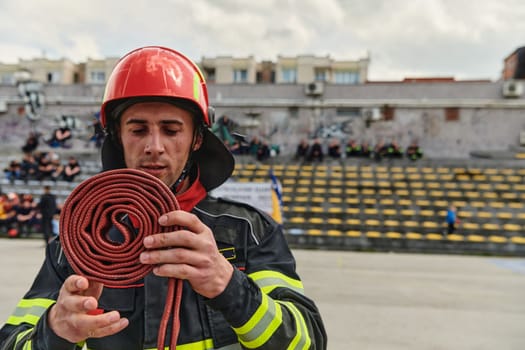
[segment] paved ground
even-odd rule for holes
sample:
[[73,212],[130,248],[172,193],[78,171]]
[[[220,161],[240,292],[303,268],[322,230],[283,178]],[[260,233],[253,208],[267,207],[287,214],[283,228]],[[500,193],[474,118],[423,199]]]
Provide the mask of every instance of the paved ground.
[[[323,315],[329,336],[329,350],[350,349],[394,349],[413,350],[430,349],[434,350],[467,349],[477,350],[490,349],[520,350],[525,348],[525,259],[402,254],[312,251],[296,250],[297,265],[308,295],[315,299]],[[43,242],[39,240],[16,240],[0,239],[0,275],[4,281],[0,288],[0,318],[3,323],[30,284],[43,258]]]

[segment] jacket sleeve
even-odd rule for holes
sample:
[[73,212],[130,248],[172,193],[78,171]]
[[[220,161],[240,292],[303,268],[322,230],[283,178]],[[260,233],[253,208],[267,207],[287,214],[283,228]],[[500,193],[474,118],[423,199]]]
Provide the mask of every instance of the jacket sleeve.
[[303,285],[295,271],[295,260],[289,249],[281,229],[276,223],[266,227],[270,230],[264,234],[260,242],[249,244],[246,268],[244,273],[236,269],[228,286],[219,296],[208,301],[208,305],[214,309],[220,311],[236,333],[243,348],[254,349],[326,349],[327,343],[327,337],[320,314],[314,302],[304,295]]
[[46,248],[46,258],[30,289],[21,300],[0,330],[0,350],[7,350],[76,350],[81,349],[80,345],[73,344],[59,337],[48,327],[47,318],[47,313],[49,309],[56,301],[59,291],[67,273],[67,263],[60,264],[61,259],[65,259],[57,239]]

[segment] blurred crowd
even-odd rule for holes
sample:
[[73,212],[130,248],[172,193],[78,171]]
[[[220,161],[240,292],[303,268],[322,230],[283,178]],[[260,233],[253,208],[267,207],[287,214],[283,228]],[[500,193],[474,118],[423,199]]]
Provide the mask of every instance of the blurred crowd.
[[405,150],[394,140],[388,143],[381,140],[376,144],[372,145],[365,141],[360,143],[350,138],[344,146],[338,139],[331,139],[325,148],[320,139],[315,139],[311,142],[306,139],[302,139],[296,148],[295,159],[309,162],[316,161],[322,162],[326,154],[331,159],[350,158],[370,158],[379,161],[383,159],[396,159],[406,158],[414,161],[423,157],[423,152],[421,148],[415,140],[411,142]]

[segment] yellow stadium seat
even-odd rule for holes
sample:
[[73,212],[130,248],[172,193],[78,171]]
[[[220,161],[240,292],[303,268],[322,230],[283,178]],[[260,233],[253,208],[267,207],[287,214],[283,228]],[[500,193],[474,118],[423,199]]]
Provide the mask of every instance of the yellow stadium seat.
[[396,203],[395,202],[393,199],[389,198],[381,198],[379,202],[380,202],[380,205],[385,206],[392,206]]
[[304,217],[292,217],[288,220],[292,223],[298,224],[302,224],[306,222],[305,221]]
[[455,189],[459,187],[458,186],[456,183],[452,182],[447,182],[443,185],[447,190],[451,189]]
[[472,218],[473,217],[473,213],[470,211],[460,210],[459,212],[458,210],[457,216],[462,219]]
[[355,188],[346,188],[345,190],[345,194],[348,195],[358,195],[359,193],[359,191]]
[[461,229],[464,230],[475,231],[479,231],[480,227],[481,226],[477,223],[473,222],[465,222],[461,223]]
[[380,189],[379,192],[380,195],[383,196],[392,196],[393,193],[392,190],[388,189]]
[[378,210],[375,208],[365,208],[363,211],[365,215],[378,215]]
[[410,192],[408,190],[400,189],[402,190],[397,190],[395,191],[396,195],[401,196],[407,197],[410,196]]
[[428,233],[430,234],[426,234],[426,239],[431,240],[443,240],[443,236],[441,234],[433,233]]
[[328,230],[327,230],[326,234],[330,236],[342,236],[343,234],[343,232],[339,230],[334,229],[330,229]]
[[360,203],[360,199],[356,197],[349,197],[345,198],[345,203],[353,205],[358,205]]
[[403,222],[403,226],[409,228],[417,228],[419,227],[419,223],[416,221],[411,220],[407,220]]
[[493,223],[485,223],[483,224],[482,225],[482,229],[486,230],[495,231],[501,231],[501,229],[500,225]]
[[415,197],[426,197],[427,193],[425,190],[414,190],[413,192],[412,190],[412,195]]
[[339,214],[343,213],[343,208],[339,207],[332,207],[328,208],[328,213],[333,214]]
[[488,240],[494,243],[507,243],[507,238],[502,236],[495,235],[491,235]]
[[309,229],[305,232],[309,235],[313,235],[317,236],[318,235],[322,235],[323,231],[319,229]]
[[434,190],[430,191],[429,195],[432,197],[440,198],[444,198],[445,196],[445,192],[443,191],[437,190]]
[[470,206],[477,208],[483,208],[487,206],[487,204],[485,202],[481,201],[471,201],[470,204]]
[[329,188],[328,193],[332,195],[341,195],[343,192],[341,188]]
[[522,229],[521,225],[513,224],[508,223],[503,225],[503,228],[505,231],[520,232]]
[[513,183],[521,183],[522,181],[522,177],[520,176],[507,176],[507,181]]
[[313,196],[311,199],[312,202],[315,203],[323,203],[325,202],[325,198],[320,196]]
[[292,212],[297,213],[303,213],[307,211],[307,208],[304,206],[292,206],[291,209]]
[[509,220],[513,218],[513,213],[511,212],[499,212],[495,214],[498,219],[505,220]]
[[362,201],[363,204],[368,205],[374,206],[378,203],[377,202],[375,198],[363,198]]
[[407,233],[406,233],[405,237],[408,239],[414,240],[418,240],[422,239],[422,234],[414,232],[409,232]]
[[324,223],[324,219],[321,217],[312,217],[308,219],[308,222],[312,224],[322,224]]
[[460,183],[459,186],[462,189],[467,191],[476,189],[476,187],[473,183],[467,182],[463,182],[465,183]]
[[473,191],[465,191],[465,196],[470,200],[479,198],[480,196],[479,192]]
[[511,242],[515,243],[516,244],[525,244],[525,237],[517,236],[513,236],[515,237],[511,237]]
[[361,194],[367,196],[371,196],[375,195],[375,189],[362,189]]
[[409,199],[399,199],[397,202],[398,205],[403,206],[410,206],[412,205],[412,201]]
[[430,210],[426,209],[427,210],[421,210],[419,211],[419,215],[425,217],[434,217],[436,216],[434,210]]
[[402,234],[398,232],[390,231],[389,231],[385,233],[385,235],[386,237],[392,239],[400,239],[402,238]]
[[361,221],[358,219],[350,218],[345,221],[346,224],[350,226],[357,226],[361,225]]
[[505,192],[501,194],[501,198],[505,199],[506,200],[517,200],[519,198],[518,194],[510,192]]
[[349,207],[351,208],[346,208],[345,211],[346,214],[357,215],[360,213],[360,208],[356,207]]
[[381,238],[381,232],[375,231],[367,231],[365,235],[369,238]]
[[487,239],[483,236],[479,235],[468,235],[467,238],[468,241],[473,242],[479,243],[480,242],[485,242],[486,240]]
[[341,225],[343,221],[341,219],[337,218],[328,218],[326,222],[328,223],[326,224],[333,225]]
[[311,212],[314,213],[323,213],[325,211],[323,207],[319,206],[311,206],[310,209]]
[[435,190],[442,189],[443,185],[439,182],[427,182],[426,184],[426,188]]
[[384,226],[387,227],[398,227],[400,225],[399,221],[395,220],[385,220],[384,222]]
[[491,212],[483,211],[478,211],[476,215],[477,218],[488,219],[492,218],[492,214]]
[[500,191],[510,191],[511,189],[511,185],[506,183],[497,183],[499,184],[494,184],[494,189]]
[[347,232],[346,230],[346,235],[350,237],[359,237],[361,236],[361,232],[360,231],[352,230],[348,230]]
[[314,185],[317,186],[325,186],[327,185],[327,181],[325,180],[319,179],[315,179],[313,182]]
[[367,226],[375,226],[373,227],[381,226],[381,222],[379,220],[375,219],[369,219],[365,220],[364,224]]
[[342,203],[343,199],[340,197],[330,197],[328,200],[329,203],[338,204]]

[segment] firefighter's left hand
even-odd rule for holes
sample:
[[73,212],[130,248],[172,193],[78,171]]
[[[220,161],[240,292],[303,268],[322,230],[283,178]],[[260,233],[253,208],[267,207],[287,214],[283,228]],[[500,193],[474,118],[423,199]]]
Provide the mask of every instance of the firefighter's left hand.
[[233,267],[218,250],[213,233],[210,228],[200,221],[198,217],[185,211],[178,210],[162,215],[159,219],[159,223],[163,226],[174,226],[183,227],[184,229],[166,233],[153,234],[144,238],[144,245],[148,251],[142,253],[140,257],[141,263],[157,265],[152,272],[158,276],[169,277],[188,280],[194,290],[203,296],[211,299],[222,293],[230,281],[233,273]]

